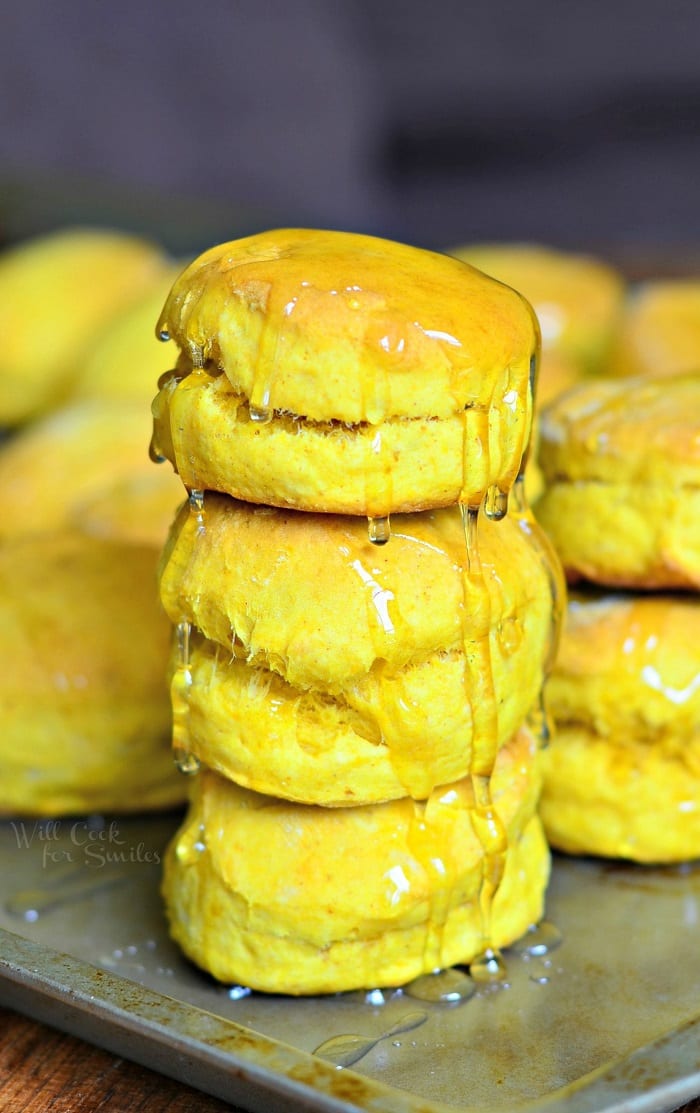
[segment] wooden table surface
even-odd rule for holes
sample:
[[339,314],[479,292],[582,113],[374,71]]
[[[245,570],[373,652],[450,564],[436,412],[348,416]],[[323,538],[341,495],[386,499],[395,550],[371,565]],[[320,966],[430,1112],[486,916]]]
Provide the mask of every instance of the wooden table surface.
[[160,1113],[231,1113],[234,1107],[131,1062],[125,1060],[8,1010],[0,1008],[0,1112],[5,1113]]
[[[123,1059],[8,1010],[0,1008],[0,1112],[5,1113],[152,1113],[232,1113],[239,1109],[133,1063]],[[700,1097],[681,1107],[683,1113],[700,1113]]]

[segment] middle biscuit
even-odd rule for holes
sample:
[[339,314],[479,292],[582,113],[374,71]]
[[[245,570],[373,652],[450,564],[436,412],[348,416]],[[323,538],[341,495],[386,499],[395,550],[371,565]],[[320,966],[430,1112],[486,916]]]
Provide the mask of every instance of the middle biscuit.
[[243,786],[296,801],[334,806],[369,803],[406,796],[425,799],[434,787],[465,776],[492,739],[480,737],[474,707],[483,690],[483,666],[497,707],[497,746],[505,744],[537,702],[552,641],[552,584],[556,577],[533,519],[510,516],[500,523],[479,519],[480,591],[471,592],[465,572],[467,553],[458,508],[395,517],[390,544],[380,547],[370,544],[363,520],[256,507],[208,493],[202,517],[185,507],[174,525],[161,567],[160,596],[172,622],[193,624],[186,713],[189,750],[207,764]]

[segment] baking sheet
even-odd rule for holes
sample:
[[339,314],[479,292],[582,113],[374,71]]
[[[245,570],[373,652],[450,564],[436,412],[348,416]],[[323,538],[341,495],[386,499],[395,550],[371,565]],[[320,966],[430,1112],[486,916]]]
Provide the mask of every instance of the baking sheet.
[[[221,986],[186,962],[168,938],[158,891],[163,848],[180,820],[176,813],[158,817],[5,821],[0,829],[0,1000],[249,1109],[423,1111],[444,1107],[497,1111],[523,1104],[535,1110],[670,1110],[700,1090],[700,867],[648,868],[556,857],[546,911],[547,926],[505,954],[509,977],[504,985],[442,1002],[421,1001],[399,990],[306,999],[272,997]],[[652,1042],[629,1061],[609,1069],[607,1065]]]

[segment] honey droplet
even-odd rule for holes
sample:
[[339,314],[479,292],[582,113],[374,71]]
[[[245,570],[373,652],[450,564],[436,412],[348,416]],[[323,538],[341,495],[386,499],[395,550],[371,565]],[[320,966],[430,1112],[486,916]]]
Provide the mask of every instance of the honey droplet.
[[199,863],[201,856],[206,850],[206,844],[204,840],[204,828],[202,824],[193,829],[190,825],[176,841],[175,848],[177,859],[185,865],[194,865]]
[[487,489],[484,505],[484,511],[488,520],[498,521],[502,520],[507,514],[508,508],[508,493],[503,491],[495,485]]
[[496,950],[489,948],[473,959],[469,966],[469,972],[472,979],[480,985],[501,983],[505,981],[507,970],[501,954]]
[[190,512],[194,515],[197,526],[197,533],[203,533],[205,529],[204,491],[200,489],[192,489],[189,493],[189,502]]
[[269,407],[254,405],[251,403],[249,406],[249,412],[250,420],[257,424],[266,424],[270,422],[272,418],[272,411]]
[[372,544],[381,546],[385,544],[390,540],[391,532],[390,521],[389,516],[375,517],[368,517],[368,536],[369,540]]
[[542,921],[538,924],[531,925],[527,932],[509,948],[516,954],[526,957],[538,958],[550,953],[562,944],[563,938],[561,931],[553,924],[547,921]]
[[176,766],[180,773],[187,775],[195,775],[199,770],[200,766],[200,762],[196,755],[185,749],[173,746],[173,755]]
[[476,983],[466,971],[454,967],[418,977],[404,988],[404,993],[413,998],[427,1002],[436,1003],[457,1004],[466,1001],[476,993],[477,987]]
[[162,452],[158,443],[155,431],[155,429],[151,437],[148,450],[149,458],[154,464],[161,464],[165,462],[167,458]]
[[536,703],[529,712],[526,718],[526,725],[533,735],[540,749],[546,749],[551,741],[553,730],[552,720],[546,706],[544,688],[542,688]]
[[253,992],[250,987],[241,985],[233,985],[226,990],[226,994],[230,1000],[237,1001],[249,997]]

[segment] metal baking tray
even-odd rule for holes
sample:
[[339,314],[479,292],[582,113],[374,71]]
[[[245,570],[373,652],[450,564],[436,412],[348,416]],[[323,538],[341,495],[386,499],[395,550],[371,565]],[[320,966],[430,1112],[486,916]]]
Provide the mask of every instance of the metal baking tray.
[[326,1111],[372,1110],[378,1113],[432,1113],[447,1109],[484,1113],[518,1109],[556,1113],[669,1111],[700,1092],[700,866],[650,868],[555,857],[544,931],[530,933],[523,945],[506,951],[508,975],[505,984],[436,1002],[416,1000],[400,989],[303,999],[268,996],[218,984],[188,963],[169,939],[158,892],[163,849],[180,819],[173,813],[157,817],[6,821],[0,824],[0,1002],[249,1110]]

